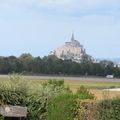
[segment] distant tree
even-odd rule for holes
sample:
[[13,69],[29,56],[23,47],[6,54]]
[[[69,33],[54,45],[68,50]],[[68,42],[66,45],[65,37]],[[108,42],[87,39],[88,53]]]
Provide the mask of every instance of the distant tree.
[[86,75],[91,75],[93,72],[93,59],[90,55],[86,54],[82,56],[81,63],[82,74],[84,75],[88,74]]
[[23,71],[30,72],[31,72],[30,65],[32,61],[34,58],[30,53],[26,53],[22,54],[19,58],[20,62],[21,61],[23,65]]
[[89,54],[85,54],[82,56],[81,63],[84,64],[84,63],[87,64],[88,62],[88,64],[93,62],[93,60],[92,56],[88,55]]
[[61,60],[56,57],[55,55],[48,55],[50,56],[45,56],[43,59],[45,67],[46,70],[43,72],[50,74],[58,74],[60,70],[59,68],[61,67],[59,66],[61,61]]
[[114,63],[111,61],[106,60],[102,60],[101,62],[100,60],[100,64],[104,67],[109,67],[107,66],[112,67],[114,66]]
[[1,57],[0,60],[0,73],[5,74],[9,73],[10,71],[10,66],[8,60],[8,58],[6,57]]
[[120,77],[120,68],[116,66],[115,68],[114,66],[113,72],[115,77]]
[[10,56],[9,58],[8,56],[8,63],[10,67],[10,71],[11,71],[14,72],[12,71],[17,72],[21,72],[22,70],[22,65],[21,61],[14,56]]
[[34,73],[43,73],[44,71],[44,65],[43,60],[39,57],[35,57],[31,62],[30,66],[30,70]]
[[93,66],[92,76],[93,75],[100,76],[104,76],[104,74],[105,68],[100,65],[102,64],[98,63],[94,63]]
[[31,61],[34,57],[29,53],[25,53],[21,54],[19,58],[22,62],[27,61]]
[[116,66],[117,67],[115,67],[113,62],[107,60],[103,60],[98,63],[95,63],[92,57],[86,54],[82,56],[80,63],[75,62],[71,60],[63,60],[58,58],[54,55],[52,55],[46,56],[42,58],[38,57],[34,57],[30,54],[29,53],[25,53],[18,57],[18,58],[14,56],[4,57],[1,56],[0,59],[0,73],[3,74],[7,74],[13,72],[23,72],[32,73],[47,74],[72,75],[92,75],[101,76],[105,76],[108,74],[112,74],[116,77],[120,77],[120,68]]
[[114,74],[113,71],[114,67],[114,63],[112,61],[102,60],[101,62],[100,60],[100,64],[104,70],[104,75],[110,74]]

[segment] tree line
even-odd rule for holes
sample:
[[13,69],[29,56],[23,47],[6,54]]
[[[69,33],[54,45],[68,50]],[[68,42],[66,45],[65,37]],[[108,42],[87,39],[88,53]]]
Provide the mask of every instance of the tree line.
[[111,74],[115,76],[116,77],[120,77],[120,68],[116,66],[113,65],[115,64],[111,61],[103,60],[99,62],[94,62],[91,57],[92,56],[86,55],[84,55],[81,60],[80,63],[77,63],[70,60],[63,60],[59,59],[55,56],[53,55],[49,55],[42,58],[40,57],[34,57],[30,54],[29,53],[25,53],[18,57],[13,56],[5,57],[0,56],[0,74],[6,74],[14,72],[20,73],[37,74],[41,74],[64,75],[86,75],[101,76],[105,76],[109,74]]

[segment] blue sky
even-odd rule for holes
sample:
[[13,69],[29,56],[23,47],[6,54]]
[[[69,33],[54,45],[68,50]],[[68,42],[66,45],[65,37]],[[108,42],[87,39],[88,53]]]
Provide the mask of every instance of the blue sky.
[[81,44],[83,44],[88,54],[89,54],[96,58],[115,58],[120,57],[120,0],[0,0],[0,56],[6,56],[13,55],[18,56],[22,53],[30,53],[34,56],[41,56],[48,55],[50,51],[54,50],[57,47],[62,46],[65,42],[70,40],[72,32],[76,33],[75,34],[75,38],[80,41]]

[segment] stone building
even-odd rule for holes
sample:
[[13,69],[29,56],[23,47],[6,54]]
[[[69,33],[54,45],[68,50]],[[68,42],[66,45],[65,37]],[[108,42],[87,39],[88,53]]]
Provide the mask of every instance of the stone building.
[[86,53],[84,48],[83,45],[81,45],[79,41],[75,40],[74,35],[75,34],[72,34],[71,41],[69,42],[65,42],[65,46],[64,44],[63,46],[58,48],[53,51],[53,54],[57,56],[59,58],[63,60],[67,60],[71,59],[71,60],[76,62],[80,62],[82,55],[84,55]]

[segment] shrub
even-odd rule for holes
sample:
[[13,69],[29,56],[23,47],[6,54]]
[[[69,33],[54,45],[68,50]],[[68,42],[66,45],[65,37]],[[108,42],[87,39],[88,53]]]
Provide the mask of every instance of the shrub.
[[50,80],[49,79],[48,84],[51,84],[55,86],[64,86],[64,80]]
[[71,94],[71,89],[70,91],[69,87],[65,87],[64,84],[64,80],[56,80],[54,79],[52,80],[52,79],[45,82],[42,83],[43,88],[48,89],[46,88],[51,88],[51,89],[53,93],[53,94],[58,93],[65,93],[68,92],[66,93],[70,92]]
[[76,97],[80,99],[94,99],[96,97],[91,93],[90,93],[88,89],[83,86],[79,86],[81,87],[77,90],[76,95]]
[[48,106],[48,113],[47,120],[57,120],[55,119],[60,120],[74,120],[75,115],[74,114],[74,103],[75,97],[71,94],[67,93],[69,94],[63,94],[56,96],[58,97],[53,98],[49,105]]
[[0,120],[4,120],[4,118],[0,113]]
[[98,113],[99,111],[99,119],[102,120],[120,120],[120,98],[113,98],[115,99],[110,99],[106,100],[108,99],[102,101],[98,103],[97,108]]
[[54,89],[58,87],[64,88],[64,80],[57,80],[53,79],[53,81],[51,78],[50,80],[43,82],[42,85],[44,88],[48,86],[52,86],[53,90]]
[[76,100],[75,104],[76,102],[76,108],[75,113],[77,120],[98,120],[97,116],[96,107],[96,102],[93,100],[87,100],[89,99],[85,100],[78,100],[80,99]]
[[52,100],[49,105],[48,108],[48,113],[47,120],[56,120],[57,117],[57,120],[73,120],[75,118],[79,120],[96,120],[96,118],[95,119],[91,119],[92,115],[93,116],[95,117],[95,112],[96,108],[94,103],[93,105],[93,102],[89,102],[90,100],[87,101],[85,105],[81,104],[85,102],[81,101],[81,100],[88,99],[94,99],[94,95],[89,92],[88,89],[87,89],[83,86],[81,86],[76,93],[77,94],[70,94],[70,92],[66,94],[61,94],[53,99]]
[[47,112],[47,105],[49,101],[49,99],[48,95],[41,92],[42,93],[36,94],[38,93],[32,94],[28,97],[26,106],[28,107],[28,118],[26,119],[31,120],[46,120]]
[[43,82],[41,86],[39,86],[39,88],[29,93],[29,95],[27,99],[26,106],[28,106],[28,120],[45,120],[47,119],[47,115],[48,105],[52,100],[53,97],[54,99],[54,97],[64,93],[67,93],[67,91],[65,87],[64,86],[64,80],[63,82],[55,80],[51,80],[49,81]]
[[27,96],[27,93],[28,87],[26,83],[22,78],[21,75],[17,74],[13,74],[9,76],[11,77],[10,78],[9,80],[2,84],[0,84],[0,100],[3,104],[18,105],[23,105],[21,106],[25,105],[25,100]]

